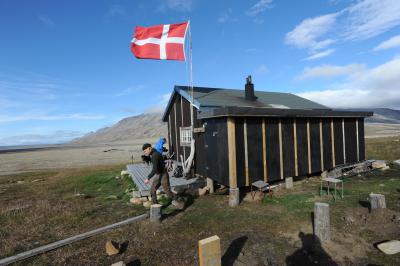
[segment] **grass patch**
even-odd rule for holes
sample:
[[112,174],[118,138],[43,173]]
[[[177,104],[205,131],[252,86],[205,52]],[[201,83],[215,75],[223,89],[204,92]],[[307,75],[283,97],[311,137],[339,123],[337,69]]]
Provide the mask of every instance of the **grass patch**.
[[366,139],[366,146],[365,144],[366,152],[366,158],[369,159],[390,160],[392,161],[400,159],[400,137],[392,137],[388,138],[374,138]]

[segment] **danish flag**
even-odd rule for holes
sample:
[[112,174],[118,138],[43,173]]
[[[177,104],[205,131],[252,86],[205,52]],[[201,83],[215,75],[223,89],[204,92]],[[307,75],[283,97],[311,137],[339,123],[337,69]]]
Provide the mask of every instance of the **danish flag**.
[[137,26],[131,43],[131,50],[136,58],[147,59],[170,60],[176,60],[185,61],[185,51],[184,47],[187,28],[188,26],[188,22],[182,22],[184,23],[159,25],[148,27]]

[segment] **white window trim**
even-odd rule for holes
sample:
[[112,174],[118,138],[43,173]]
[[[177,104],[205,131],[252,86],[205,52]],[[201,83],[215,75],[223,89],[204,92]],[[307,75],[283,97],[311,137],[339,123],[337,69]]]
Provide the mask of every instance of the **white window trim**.
[[191,126],[189,127],[180,127],[180,146],[191,146],[192,137],[192,133],[193,131]]

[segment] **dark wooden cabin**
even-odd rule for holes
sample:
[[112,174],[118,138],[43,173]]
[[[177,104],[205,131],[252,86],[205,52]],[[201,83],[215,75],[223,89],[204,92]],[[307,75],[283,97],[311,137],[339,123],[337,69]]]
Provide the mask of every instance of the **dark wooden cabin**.
[[[259,179],[271,183],[288,177],[305,176],[327,170],[339,165],[359,162],[365,159],[364,118],[373,114],[369,112],[361,112],[333,110],[322,105],[289,93],[283,93],[259,91],[254,92],[254,85],[249,81],[242,90],[197,87],[193,88],[194,99],[192,104],[190,88],[183,86],[175,86],[162,120],[168,123],[169,152],[174,154],[174,160],[180,161],[181,156],[186,160],[190,153],[190,145],[191,135],[195,140],[195,148],[194,171],[196,175],[210,178],[220,184],[234,188],[248,186]],[[193,107],[194,129],[191,128],[191,102]]]

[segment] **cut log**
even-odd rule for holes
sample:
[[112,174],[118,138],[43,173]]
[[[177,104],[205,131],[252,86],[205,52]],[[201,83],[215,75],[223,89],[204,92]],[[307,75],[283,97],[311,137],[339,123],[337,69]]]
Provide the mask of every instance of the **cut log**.
[[150,208],[150,221],[153,222],[160,222],[161,220],[161,211],[162,205],[160,204],[152,204]]
[[384,195],[380,194],[371,193],[369,196],[371,208],[371,212],[372,211],[376,209],[382,209],[386,208],[385,197]]
[[316,202],[314,206],[314,229],[315,237],[322,243],[323,243],[330,240],[330,221],[329,208],[329,204]]
[[199,256],[199,261],[200,266],[220,266],[221,264],[221,255],[220,242],[220,238],[216,235],[213,236],[205,239],[203,239],[198,242]]

